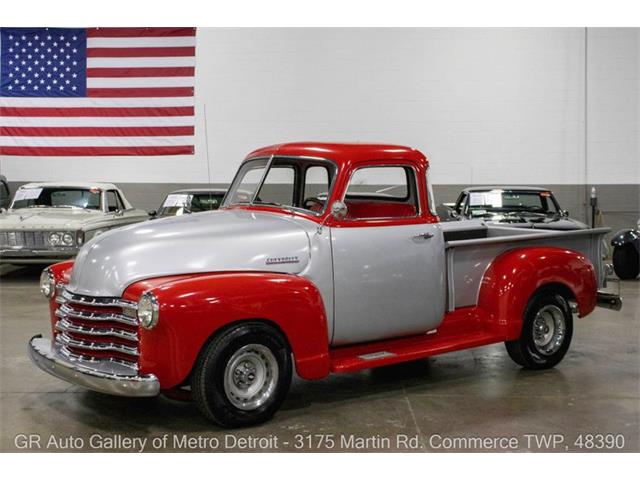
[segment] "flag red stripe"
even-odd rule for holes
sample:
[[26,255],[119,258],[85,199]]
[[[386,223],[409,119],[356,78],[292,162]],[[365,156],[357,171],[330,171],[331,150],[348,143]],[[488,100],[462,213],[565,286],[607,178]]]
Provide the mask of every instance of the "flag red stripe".
[[195,75],[195,67],[152,67],[130,68],[107,68],[99,67],[97,68],[87,68],[87,77],[96,78],[110,78],[133,77],[186,77]]
[[195,47],[137,47],[135,48],[87,48],[87,57],[95,58],[96,57],[170,57],[195,56]]
[[44,156],[102,156],[159,155],[189,155],[194,153],[194,147],[190,145],[182,146],[142,147],[14,147],[0,146],[0,155]]
[[165,88],[91,88],[87,89],[87,97],[110,97],[114,98],[135,97],[187,97],[195,95],[193,87],[169,87]]
[[152,127],[8,127],[0,126],[0,136],[40,137],[38,136],[51,137],[98,137],[102,136],[111,137],[124,137],[171,136],[194,136],[194,126]]
[[196,32],[196,28],[192,27],[182,28],[147,28],[143,27],[123,28],[102,28],[87,28],[87,37],[144,37],[189,36],[195,36]]
[[87,108],[83,107],[65,108],[44,108],[0,107],[0,115],[10,117],[146,117],[169,116],[194,116],[194,107],[190,106],[188,107],[159,107],[103,108]]

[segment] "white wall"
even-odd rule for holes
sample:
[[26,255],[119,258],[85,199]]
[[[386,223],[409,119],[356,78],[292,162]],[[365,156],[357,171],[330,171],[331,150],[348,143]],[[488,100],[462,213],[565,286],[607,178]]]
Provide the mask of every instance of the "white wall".
[[638,147],[640,59],[639,29],[590,30],[588,34],[588,152],[589,164],[585,165],[585,29],[202,29],[198,29],[196,102],[197,106],[196,155],[179,157],[44,158],[0,157],[0,169],[11,180],[106,180],[118,182],[199,183],[214,182],[229,182],[240,160],[252,149],[268,144],[298,140],[374,141],[406,144],[417,147],[431,157],[433,181],[437,184],[505,183],[561,184],[608,183],[640,183]]

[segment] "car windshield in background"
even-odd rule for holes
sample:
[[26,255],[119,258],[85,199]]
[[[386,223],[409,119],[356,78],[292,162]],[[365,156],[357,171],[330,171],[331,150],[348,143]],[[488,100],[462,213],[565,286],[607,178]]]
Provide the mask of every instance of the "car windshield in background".
[[254,205],[266,205],[307,211],[316,214],[320,214],[325,211],[328,195],[336,174],[336,165],[329,161],[320,159],[281,157],[272,158],[261,158],[245,162],[240,168],[227,195],[224,206],[249,204]]
[[101,191],[97,189],[46,187],[34,187],[32,188],[22,188],[16,191],[11,208],[14,209],[43,207],[60,208],[79,208],[95,210],[101,210]]
[[194,213],[219,209],[221,205],[225,193],[213,193],[203,192],[201,193],[177,193],[168,195],[163,204],[158,211],[158,216],[169,216],[180,215],[189,212]]
[[492,191],[469,192],[468,207],[470,216],[481,217],[486,215],[505,214],[511,213],[520,215],[525,214],[535,214],[546,215],[559,213],[558,208],[550,192],[544,191],[520,191],[498,190],[490,190]]

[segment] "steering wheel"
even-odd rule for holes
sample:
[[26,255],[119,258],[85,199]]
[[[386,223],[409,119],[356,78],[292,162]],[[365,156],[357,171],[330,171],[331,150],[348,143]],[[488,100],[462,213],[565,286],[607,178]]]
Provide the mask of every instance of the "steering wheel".
[[313,210],[313,205],[315,205],[319,206],[321,210],[325,207],[325,202],[321,200],[316,197],[309,197],[304,200],[303,205],[304,208],[309,210]]

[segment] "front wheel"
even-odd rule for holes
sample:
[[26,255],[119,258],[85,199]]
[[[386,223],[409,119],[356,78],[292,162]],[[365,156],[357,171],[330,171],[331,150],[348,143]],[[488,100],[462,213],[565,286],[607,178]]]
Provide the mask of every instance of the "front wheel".
[[635,279],[640,272],[640,256],[638,252],[632,244],[626,244],[619,246],[615,246],[613,254],[613,264],[616,275],[621,279],[626,280]]
[[223,332],[206,345],[198,358],[191,382],[193,396],[200,411],[209,419],[224,427],[232,428],[249,426],[263,422],[272,417],[283,402],[291,382],[292,370],[291,354],[287,342],[279,331],[269,325],[258,322],[247,322]]
[[552,368],[562,360],[570,345],[573,328],[573,319],[570,307],[565,299],[560,295],[547,291],[540,291],[530,300],[523,317],[523,325],[520,337],[516,340],[504,342],[509,355],[515,362],[526,368],[535,370]]

